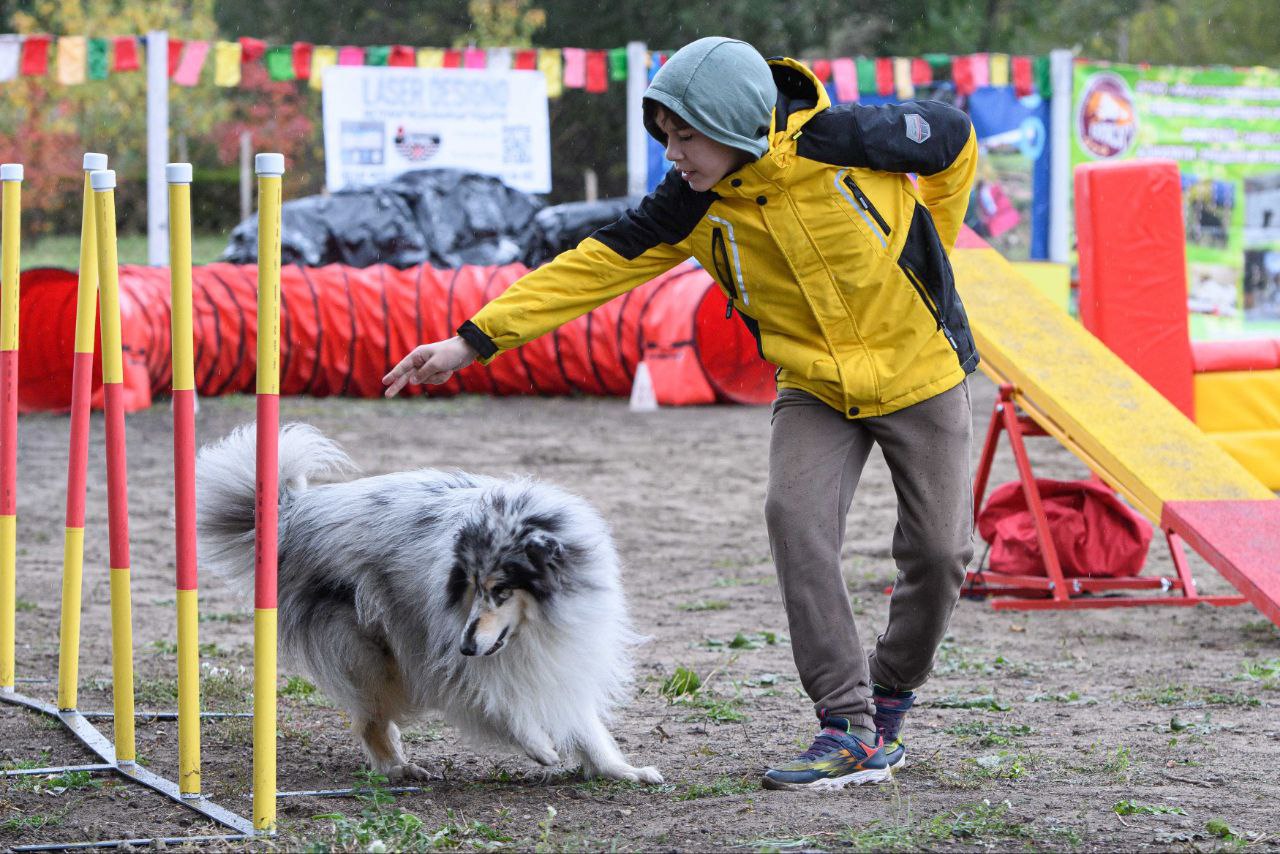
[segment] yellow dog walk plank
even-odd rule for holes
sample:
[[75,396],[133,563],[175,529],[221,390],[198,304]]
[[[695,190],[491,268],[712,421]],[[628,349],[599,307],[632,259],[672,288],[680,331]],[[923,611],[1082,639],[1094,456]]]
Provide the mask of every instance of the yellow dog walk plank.
[[958,287],[982,358],[989,367],[1012,383],[1031,406],[1029,414],[1051,421],[1069,447],[1073,444],[1156,524],[1160,524],[1165,501],[1274,500],[1275,496],[1118,357],[1036,289],[993,248],[957,249],[952,256]]

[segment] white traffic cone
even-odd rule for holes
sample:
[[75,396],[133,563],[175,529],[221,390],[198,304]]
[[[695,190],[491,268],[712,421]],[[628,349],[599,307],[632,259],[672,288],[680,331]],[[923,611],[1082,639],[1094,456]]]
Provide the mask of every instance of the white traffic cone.
[[658,407],[650,373],[646,363],[641,361],[637,367],[631,392],[629,408],[633,412],[655,411]]

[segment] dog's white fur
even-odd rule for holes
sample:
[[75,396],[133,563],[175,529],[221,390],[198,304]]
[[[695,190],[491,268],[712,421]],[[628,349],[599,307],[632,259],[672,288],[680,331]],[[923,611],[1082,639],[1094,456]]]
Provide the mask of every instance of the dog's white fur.
[[[525,478],[502,479],[426,469],[308,487],[309,477],[353,467],[343,450],[312,427],[294,423],[280,431],[279,631],[284,659],[307,674],[351,719],[375,770],[394,779],[423,779],[429,774],[404,756],[397,727],[433,709],[476,741],[517,747],[542,765],[580,765],[585,775],[657,783],[663,779],[656,768],[630,766],[607,727],[613,710],[626,696],[631,683],[630,648],[638,639],[631,628],[619,576],[618,560],[606,522],[583,500],[560,489]],[[225,574],[247,592],[253,588],[255,432],[248,424],[199,453],[197,475],[201,566]],[[517,588],[503,608],[489,607],[483,586],[514,555],[538,583],[537,595]],[[480,610],[506,622],[506,640],[481,637],[481,655],[462,653]]]

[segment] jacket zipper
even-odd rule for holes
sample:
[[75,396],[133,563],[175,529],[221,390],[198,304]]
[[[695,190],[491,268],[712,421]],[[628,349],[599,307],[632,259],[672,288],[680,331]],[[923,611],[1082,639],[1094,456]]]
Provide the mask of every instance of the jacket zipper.
[[[731,318],[734,308],[734,302],[737,297],[737,293],[732,274],[733,269],[730,263],[722,229],[717,227],[712,230],[712,257],[716,275],[729,293],[725,316],[726,320]],[[724,270],[721,269],[721,262],[723,258]]]
[[891,233],[891,229],[886,221],[855,182],[850,175],[846,175],[843,180],[859,204],[875,221],[887,238]]
[[958,346],[950,330],[943,322],[941,312],[931,298],[918,276],[912,268],[905,264],[900,265],[937,324],[937,329],[942,331],[953,349],[958,350]]

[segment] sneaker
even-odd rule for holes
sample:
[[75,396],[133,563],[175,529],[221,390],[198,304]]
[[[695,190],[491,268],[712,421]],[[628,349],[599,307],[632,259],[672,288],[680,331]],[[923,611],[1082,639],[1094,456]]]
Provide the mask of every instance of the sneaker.
[[873,697],[876,709],[874,720],[877,734],[884,745],[885,758],[889,768],[896,770],[904,765],[907,751],[900,734],[903,718],[914,702],[916,696],[912,691],[900,692],[892,692],[877,685],[873,689]]
[[883,782],[891,777],[882,742],[874,746],[866,744],[850,733],[848,720],[840,717],[827,717],[822,720],[823,728],[807,751],[795,760],[766,772],[762,781],[764,788],[775,789],[840,790],[846,786]]

